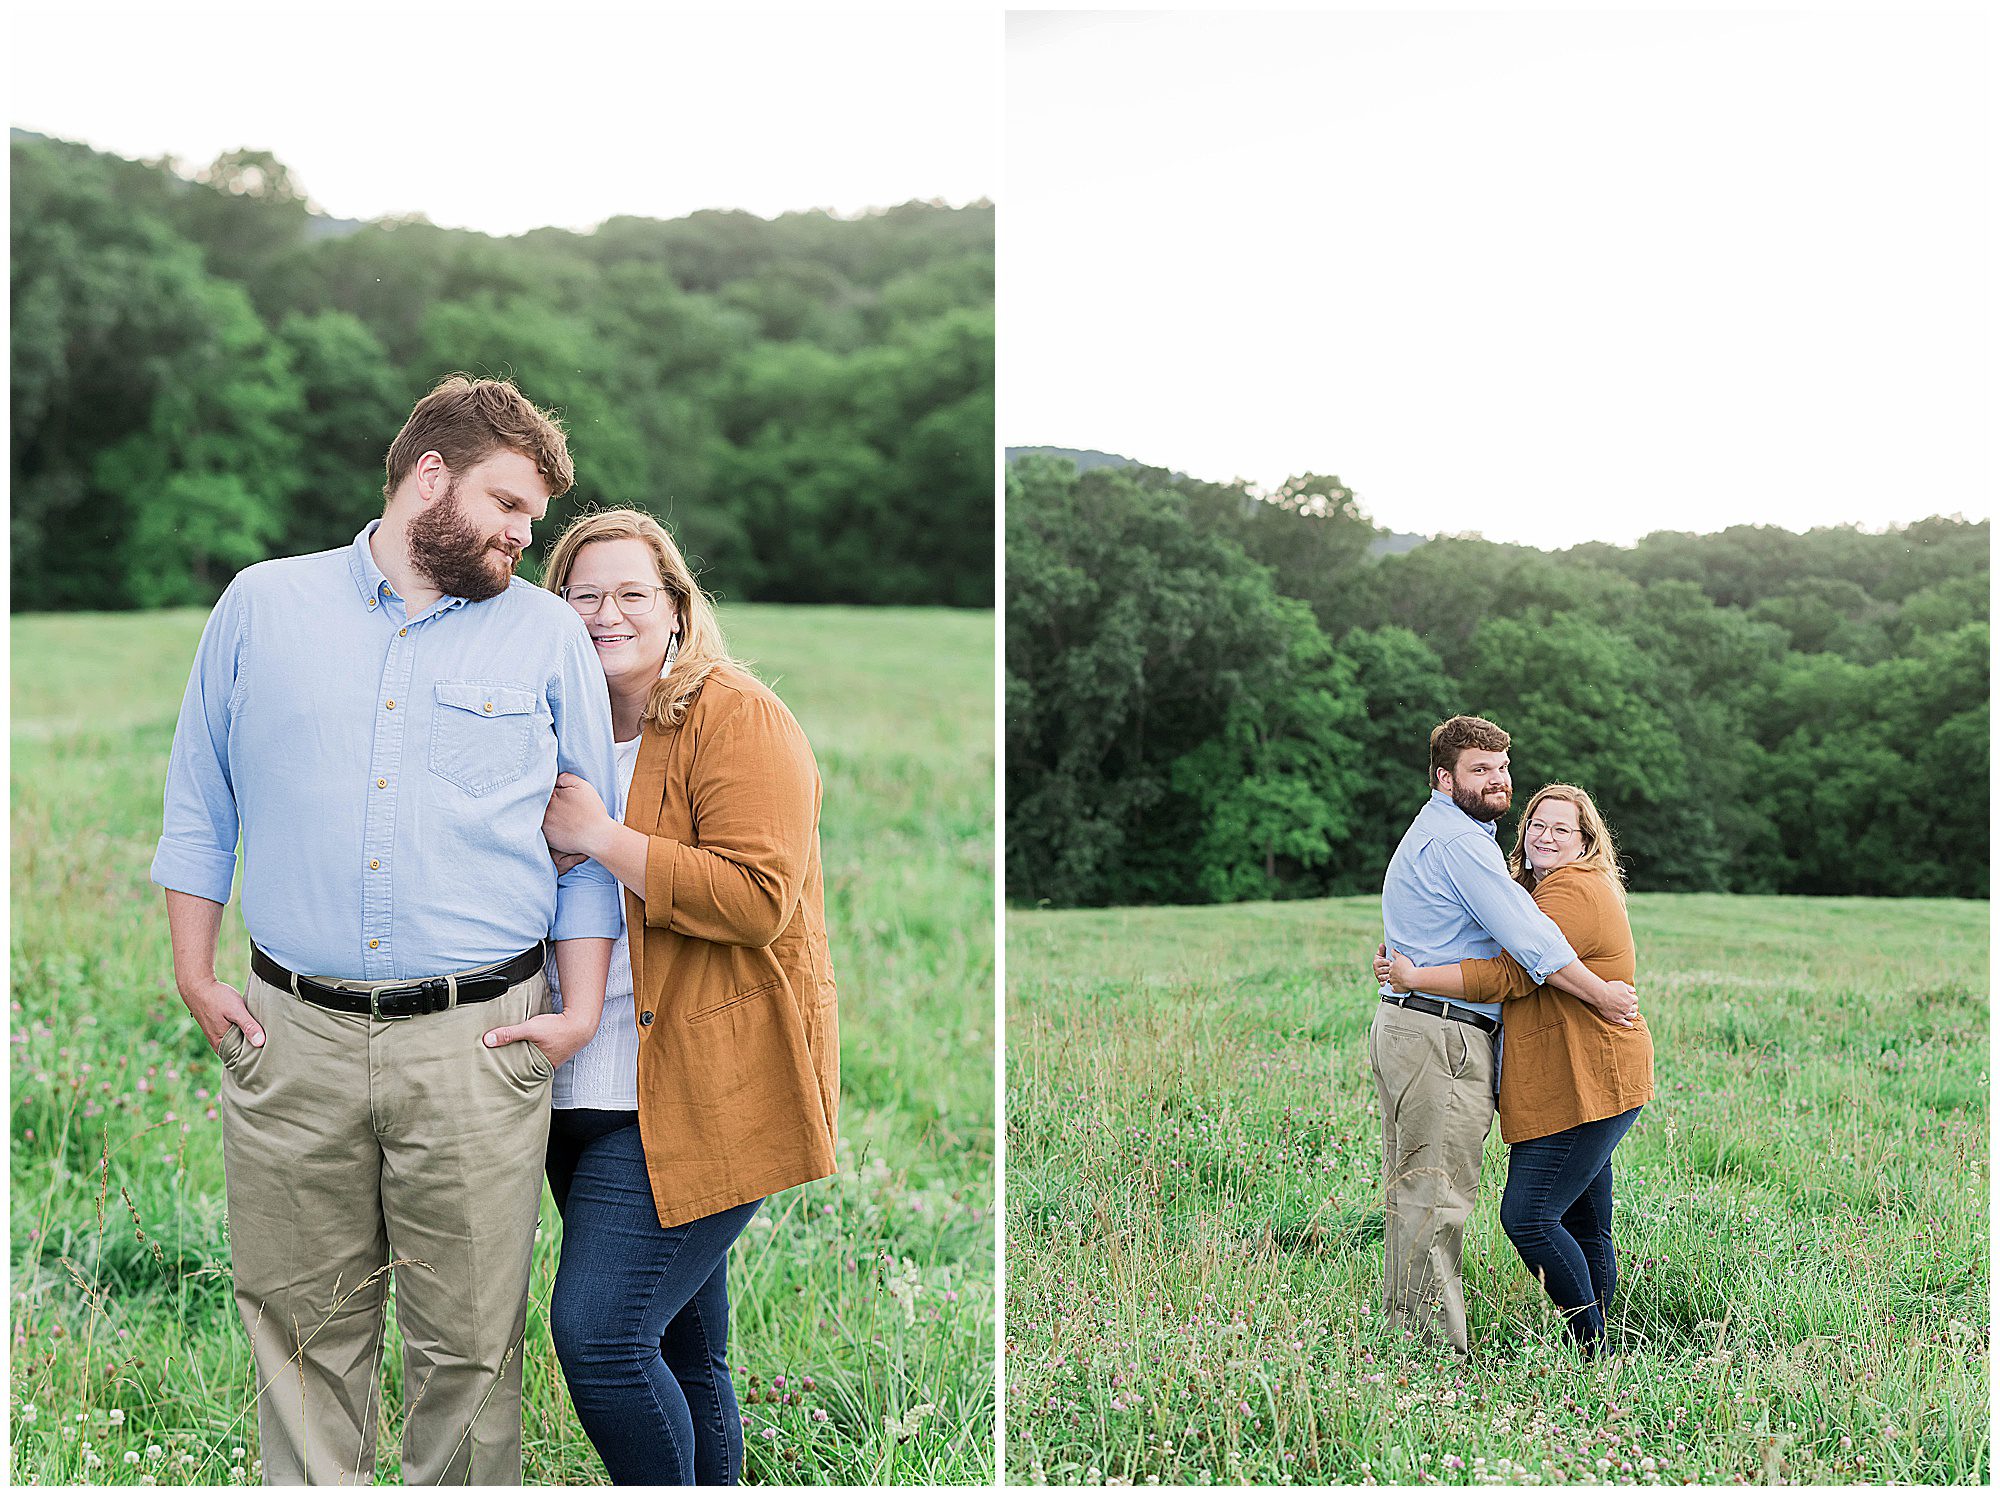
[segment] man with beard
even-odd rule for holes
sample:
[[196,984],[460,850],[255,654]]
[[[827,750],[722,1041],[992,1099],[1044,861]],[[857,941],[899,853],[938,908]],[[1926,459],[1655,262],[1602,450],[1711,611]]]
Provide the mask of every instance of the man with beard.
[[[1440,1328],[1458,1353],[1470,1349],[1460,1263],[1464,1228],[1475,1203],[1483,1145],[1494,1115],[1500,1048],[1500,1006],[1397,992],[1385,983],[1369,1035],[1369,1053],[1382,1111],[1385,1195],[1385,1311],[1391,1325],[1428,1333]],[[1608,1022],[1629,1023],[1637,1002],[1629,984],[1602,981],[1581,962],[1555,925],[1508,872],[1495,829],[1511,803],[1507,733],[1483,717],[1455,716],[1433,730],[1430,741],[1431,794],[1391,858],[1382,893],[1385,944],[1427,966],[1508,952],[1540,981],[1589,1002]]]
[[[379,1366],[391,1269],[404,1345],[404,1481],[517,1485],[521,1477],[521,1347],[554,1072],[595,1033],[620,914],[619,885],[594,861],[557,876],[540,829],[557,772],[574,772],[608,797],[617,781],[607,690],[583,621],[557,597],[512,576],[534,523],[574,477],[562,429],[507,382],[450,377],[420,401],[387,454],[386,510],[344,549],[256,564],[235,578],[208,619],[179,716],[152,879],[165,887],[179,993],[222,1063],[221,1108],[235,1298],[253,1343],[266,1483],[370,1482],[374,1474]],[[215,976],[218,934],[241,832],[251,979],[241,993]],[[551,935],[566,1003],[550,1014],[543,940]]]

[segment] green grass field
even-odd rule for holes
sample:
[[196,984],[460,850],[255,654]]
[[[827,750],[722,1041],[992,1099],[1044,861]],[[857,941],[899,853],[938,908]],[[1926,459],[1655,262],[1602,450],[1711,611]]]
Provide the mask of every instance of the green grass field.
[[[828,923],[841,996],[843,1095],[839,1176],[773,1198],[735,1251],[732,1356],[747,1426],[749,1480],[764,1483],[975,1483],[993,1478],[992,616],[986,613],[739,606],[724,615],[732,643],[787,700],[813,741],[825,783],[822,835]],[[214,1059],[174,992],[162,895],[147,881],[173,724],[202,614],[17,617],[12,634],[12,1478],[17,1482],[235,1483],[256,1478],[258,1451],[248,1343],[231,1302]],[[561,1229],[545,1196],[526,1351],[528,1483],[577,1484],[605,1479],[564,1393],[545,1324]],[[248,969],[245,939],[232,904],[223,933],[221,975],[239,983]],[[379,1477],[396,1478],[394,1355]]]
[[1495,1127],[1464,1255],[1475,1356],[1467,1363],[1411,1346],[1381,1328],[1380,1129],[1364,1039],[1377,1001],[1368,965],[1381,928],[1375,899],[1211,908],[1009,913],[1007,1478],[1157,1483],[1970,1482],[1988,1481],[1988,905],[1974,902],[1635,895],[1641,1002],[1656,1041],[1658,1094],[1615,1156],[1621,1280],[1611,1320],[1619,1357],[1582,1364],[1497,1223],[1505,1154]]

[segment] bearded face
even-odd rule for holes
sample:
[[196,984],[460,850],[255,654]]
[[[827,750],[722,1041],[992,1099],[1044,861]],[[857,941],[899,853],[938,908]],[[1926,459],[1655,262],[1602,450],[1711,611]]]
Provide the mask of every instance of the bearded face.
[[459,502],[459,476],[453,475],[442,495],[418,512],[409,524],[407,535],[412,563],[429,584],[445,594],[477,602],[499,595],[510,584],[520,553],[504,534],[482,534],[467,516]]
[[1491,823],[1503,817],[1511,805],[1511,780],[1508,769],[1508,756],[1505,752],[1470,749],[1461,753],[1457,767],[1449,774],[1450,793],[1455,805],[1475,820]]

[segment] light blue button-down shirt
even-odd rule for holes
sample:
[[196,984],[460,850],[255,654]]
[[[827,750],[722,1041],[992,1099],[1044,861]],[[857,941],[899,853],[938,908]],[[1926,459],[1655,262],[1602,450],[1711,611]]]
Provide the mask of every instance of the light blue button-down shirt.
[[[1558,927],[1538,907],[1529,893],[1508,874],[1494,823],[1478,821],[1457,807],[1449,794],[1434,790],[1401,841],[1384,878],[1383,917],[1386,944],[1420,966],[1436,966],[1508,952],[1540,981],[1578,959]],[[1453,998],[1452,1003],[1498,1018],[1502,1006]],[[1385,984],[1380,990],[1385,996],[1395,990]]]
[[518,579],[501,595],[478,603],[448,596],[411,619],[371,555],[372,521],[348,548],[255,564],[235,578],[208,618],[183,701],[168,769],[164,824],[150,875],[161,886],[224,903],[230,898],[240,828],[243,847],[242,915],[252,939],[281,964],[303,974],[350,980],[413,980],[495,962],[553,938],[617,937],[623,903],[618,883],[594,860],[558,879],[540,828],[557,772],[575,772],[612,801],[617,784],[608,691],[581,618],[552,594]]

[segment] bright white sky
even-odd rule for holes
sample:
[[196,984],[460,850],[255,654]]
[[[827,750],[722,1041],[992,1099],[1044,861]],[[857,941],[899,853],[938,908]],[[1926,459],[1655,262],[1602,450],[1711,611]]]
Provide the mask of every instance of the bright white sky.
[[923,198],[959,204],[996,194],[1001,28],[997,15],[764,15],[576,13],[558,4],[509,15],[502,6],[352,5],[310,13],[265,5],[145,16],[56,9],[11,17],[10,124],[141,160],[172,154],[194,169],[239,146],[272,150],[325,212],[350,219],[420,211],[437,224],[507,235],[546,225],[587,229],[616,214],[671,218],[704,208],[743,208],[764,216],[821,206],[845,213]]
[[1939,512],[1988,516],[1991,147],[1988,36],[1977,15],[1626,14],[1042,14],[1010,16],[1000,370],[1004,442],[1106,449],[1206,478],[1274,485],[1294,471],[1337,472],[1378,523],[1403,532],[1471,531],[1545,547],[1739,523],[1888,525]]

